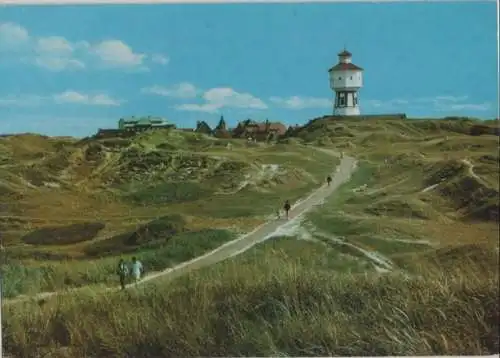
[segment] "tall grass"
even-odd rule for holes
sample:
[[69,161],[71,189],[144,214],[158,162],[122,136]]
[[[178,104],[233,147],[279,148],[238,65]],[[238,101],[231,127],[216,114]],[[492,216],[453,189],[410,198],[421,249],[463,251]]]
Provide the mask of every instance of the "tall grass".
[[303,263],[291,262],[284,257],[263,265],[257,262],[243,263],[235,259],[178,279],[170,285],[147,284],[134,290],[97,296],[92,294],[56,298],[42,306],[31,303],[5,307],[4,350],[25,357],[32,357],[41,352],[51,352],[50,357],[57,357],[62,347],[73,356],[90,355],[100,357],[259,356],[313,356],[446,355],[470,355],[498,353],[498,277],[495,265],[482,272],[471,269],[472,263],[449,271],[427,270],[412,278],[399,274],[338,274]]
[[[113,256],[95,260],[85,261],[70,260],[54,263],[46,263],[35,266],[26,266],[22,263],[10,260],[2,267],[3,273],[3,296],[9,298],[24,294],[33,294],[45,291],[54,291],[74,287],[101,284],[111,284],[115,285],[117,281],[116,272],[119,256]],[[143,264],[147,271],[158,271],[201,255],[235,238],[234,234],[225,230],[207,229],[199,231],[179,233],[166,242],[149,249],[147,247],[135,252],[131,252],[120,256],[126,259],[136,256]]]

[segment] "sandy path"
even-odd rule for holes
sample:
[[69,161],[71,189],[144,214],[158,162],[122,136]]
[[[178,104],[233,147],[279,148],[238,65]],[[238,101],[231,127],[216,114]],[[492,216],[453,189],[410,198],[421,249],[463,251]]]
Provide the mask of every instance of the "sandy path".
[[[301,216],[320,204],[338,188],[342,184],[349,180],[356,167],[356,161],[353,157],[344,156],[332,176],[331,186],[323,185],[306,198],[295,203],[290,210],[289,220],[282,219],[269,221],[237,239],[224,244],[214,250],[207,253],[201,256],[162,271],[153,273],[144,277],[137,285],[141,285],[152,280],[161,278],[170,279],[177,277],[194,270],[214,264],[244,252],[253,246],[277,234],[283,229],[295,221],[299,220]],[[38,300],[56,295],[72,293],[86,289],[87,287],[81,287],[61,291],[49,292],[45,292],[30,296],[21,296],[8,300],[4,300],[3,305],[33,299]],[[101,289],[102,291],[117,290],[120,287],[110,287]]]

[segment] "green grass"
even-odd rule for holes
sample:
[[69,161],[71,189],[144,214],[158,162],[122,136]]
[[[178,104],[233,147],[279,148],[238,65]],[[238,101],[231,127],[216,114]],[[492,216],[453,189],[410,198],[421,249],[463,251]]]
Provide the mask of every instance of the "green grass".
[[4,350],[22,356],[33,356],[43,351],[57,358],[57,347],[67,347],[73,356],[91,355],[96,357],[263,356],[295,356],[468,355],[493,354],[498,351],[498,278],[496,270],[475,273],[469,266],[446,272],[420,272],[426,279],[408,279],[399,274],[338,274],[284,258],[263,264],[242,264],[236,260],[219,264],[204,271],[190,274],[163,286],[148,283],[136,290],[105,295],[83,294],[58,298],[40,307],[31,303],[4,307]]
[[[425,186],[425,163],[414,148],[424,143],[425,132],[463,131],[464,123],[416,126],[410,121],[346,121],[324,125],[318,121],[315,133],[302,130],[302,135],[352,149],[363,159],[357,172],[325,204],[306,217],[304,225],[315,236],[344,236],[347,242],[388,255],[395,265],[394,271],[378,274],[366,258],[341,244],[301,240],[299,235],[268,240],[240,255],[173,280],[154,280],[125,292],[103,294],[86,288],[77,294],[51,298],[43,306],[33,301],[4,307],[4,350],[25,357],[44,355],[58,357],[62,350],[69,356],[125,357],[232,356],[281,356],[473,355],[498,353],[498,250],[482,245],[432,249],[425,246],[381,239],[426,239],[419,225],[439,224],[430,220],[407,219],[407,212],[389,217],[381,211],[366,212],[368,206],[391,205],[397,209],[414,194],[435,208],[439,205],[427,198],[438,193],[415,194]],[[244,144],[230,152],[205,138],[171,133],[172,141],[164,135],[143,142],[148,149],[168,143],[173,149],[209,151],[254,164],[277,164],[305,169],[312,180],[296,179],[281,185],[265,187],[269,192],[246,189],[234,195],[217,195],[176,201],[178,191],[167,188],[141,196],[149,206],[163,190],[174,193],[168,212],[218,218],[238,218],[271,214],[287,199],[294,201],[318,186],[337,163],[335,158],[311,148],[283,145],[247,149]],[[62,287],[79,285],[84,282],[116,284],[114,270],[118,257],[112,256],[86,262],[70,261],[58,264],[24,266],[11,260],[8,281],[17,282],[16,291],[41,290],[41,286]],[[143,241],[122,257],[139,256],[149,270],[160,269],[202,254],[234,237],[226,231],[185,232],[181,230],[173,235],[157,235]],[[443,155],[438,146],[426,148],[426,156]],[[368,192],[353,194],[352,189],[368,183]],[[421,137],[422,142],[415,144],[415,137],[400,136],[400,131]],[[387,166],[379,166],[385,157],[398,160]],[[363,146],[364,133],[376,132]],[[479,172],[486,173],[491,167],[478,167]],[[377,194],[369,195],[369,191],[383,187]],[[427,207],[416,200],[408,204]]]
[[[322,243],[321,241],[309,241],[292,236],[290,237],[276,237],[268,240],[255,246],[238,256],[232,258],[228,260],[228,265],[235,265],[252,267],[257,262],[264,262],[272,267],[276,267],[281,264],[293,265],[299,267],[306,267],[321,271],[337,274],[342,273],[366,272],[369,267],[368,263],[355,257],[343,255],[340,251],[333,247]],[[208,272],[218,272],[218,267],[213,270]],[[219,264],[223,266],[227,264]]]
[[338,236],[342,236],[367,232],[370,228],[360,221],[356,222],[341,215],[340,211],[345,210],[347,203],[353,196],[352,189],[356,188],[364,184],[369,184],[375,180],[373,176],[375,169],[367,163],[361,162],[349,181],[341,185],[333,195],[327,199],[325,203],[319,208],[309,213],[306,217],[308,222],[313,224],[313,226],[322,231],[329,233],[333,233]]
[[194,182],[164,182],[145,187],[137,190],[125,195],[126,199],[136,204],[152,204],[152,205],[173,203],[193,201],[208,197],[214,192]]
[[[3,293],[5,297],[13,297],[23,294],[34,294],[39,292],[60,290],[65,288],[101,284],[115,284],[117,279],[115,273],[119,257],[113,256],[89,261],[83,260],[71,260],[54,263],[39,263],[28,266],[16,260],[9,260],[3,267]],[[138,251],[127,253],[120,256],[126,259],[136,256],[142,262],[147,271],[158,271],[199,256],[235,238],[233,233],[223,230],[207,229],[199,231],[179,233],[166,242],[160,244],[153,242],[150,248],[146,245]]]
[[425,244],[412,243],[408,242],[403,242],[389,239],[385,240],[376,238],[371,236],[359,236],[354,239],[348,241],[357,244],[361,244],[362,248],[368,246],[386,256],[390,256],[395,254],[399,254],[411,252],[418,252],[430,250],[430,246]]

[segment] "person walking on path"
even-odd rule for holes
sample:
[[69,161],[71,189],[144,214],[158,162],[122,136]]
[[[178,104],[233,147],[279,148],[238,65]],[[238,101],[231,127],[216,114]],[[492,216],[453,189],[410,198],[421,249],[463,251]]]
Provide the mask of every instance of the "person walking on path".
[[288,221],[289,217],[289,212],[291,208],[291,206],[288,199],[287,201],[286,199],[286,201],[284,205],[284,209],[286,214],[286,218]]
[[143,266],[141,262],[136,259],[138,258],[134,257],[132,258],[131,269],[132,277],[135,283],[136,283],[140,280],[142,275],[144,272]]
[[122,259],[121,258],[118,264],[118,268],[117,273],[118,273],[120,282],[121,288],[123,291],[125,288],[126,282],[126,278],[128,274],[128,270],[127,265],[126,265],[124,260]]
[[327,176],[326,181],[327,181],[327,185],[330,186],[330,185],[332,181],[332,180],[331,176]]

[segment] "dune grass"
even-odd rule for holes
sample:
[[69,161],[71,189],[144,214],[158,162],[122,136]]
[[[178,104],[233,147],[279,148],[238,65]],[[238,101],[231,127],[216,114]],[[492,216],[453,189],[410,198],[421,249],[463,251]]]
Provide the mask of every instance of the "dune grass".
[[[77,294],[50,298],[43,302],[20,302],[4,307],[4,349],[23,358],[43,354],[53,357],[73,356],[120,357],[237,356],[288,356],[473,355],[498,353],[499,292],[498,287],[498,245],[491,243],[487,232],[474,223],[448,213],[456,210],[454,200],[439,190],[420,193],[434,178],[432,174],[446,167],[445,155],[457,160],[473,155],[471,162],[478,165],[476,174],[489,175],[491,183],[499,176],[492,169],[497,160],[480,161],[481,157],[492,154],[491,136],[471,137],[469,121],[446,121],[441,124],[407,121],[353,121],[316,122],[299,132],[300,139],[342,148],[361,159],[359,170],[325,204],[306,217],[303,228],[310,231],[309,242],[299,235],[268,240],[242,254],[215,265],[172,280],[156,280],[126,291],[103,294],[91,286]],[[249,216],[263,216],[273,213],[285,197],[294,200],[313,188],[314,181],[323,180],[335,160],[314,148],[286,144],[248,149],[241,143],[229,152],[203,136],[184,137],[176,132],[177,140],[170,149],[213,151],[237,159],[253,160],[255,164],[278,164],[304,167],[314,180],[275,187],[270,191],[245,189],[231,196],[219,195],[191,202],[180,202],[169,206],[175,212],[234,221]],[[178,246],[167,249],[154,241],[146,243],[150,248],[142,248],[139,257],[151,267],[161,268],[209,250],[206,232],[188,244],[197,234],[190,232],[176,235]],[[343,236],[346,242],[388,256],[394,265],[393,271],[378,273],[367,257],[327,240],[316,241],[318,234],[333,237]],[[93,271],[87,264],[70,261],[67,267],[54,265],[59,281],[69,271],[73,280],[86,274],[99,282],[104,277],[114,277],[101,269]],[[38,267],[16,267],[17,275],[27,282],[18,287],[25,289],[55,274],[36,271]],[[114,268],[116,257],[94,260],[104,267]],[[413,240],[444,241],[436,248],[410,242]],[[153,141],[144,136],[145,146],[161,145],[165,139],[159,134]],[[356,193],[352,190],[366,184],[368,189]],[[428,217],[416,218],[415,211]]]
[[117,281],[116,270],[119,257],[126,259],[136,256],[143,264],[147,271],[158,271],[201,255],[235,238],[234,234],[225,230],[206,229],[198,231],[177,233],[167,241],[150,243],[141,247],[137,250],[127,252],[120,256],[111,256],[98,259],[86,260],[70,260],[48,263],[35,263],[27,265],[17,260],[4,260],[3,271],[3,295],[7,298],[25,294],[31,295],[40,292],[55,291],[75,287],[100,284],[115,285]]
[[489,270],[475,270],[473,264],[446,271],[432,270],[419,271],[419,277],[408,278],[401,274],[340,274],[327,270],[320,270],[308,260],[300,261],[274,255],[273,259],[264,265],[254,261],[231,260],[175,280],[169,285],[146,284],[134,290],[100,295],[89,293],[51,299],[40,307],[36,302],[5,307],[4,346],[6,351],[25,357],[50,352],[50,356],[71,352],[72,356],[122,357],[237,356],[290,356],[467,355],[492,354],[498,352],[498,275],[493,265]]

